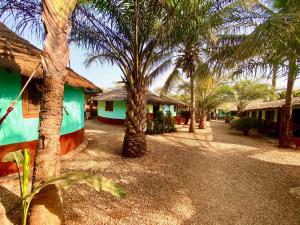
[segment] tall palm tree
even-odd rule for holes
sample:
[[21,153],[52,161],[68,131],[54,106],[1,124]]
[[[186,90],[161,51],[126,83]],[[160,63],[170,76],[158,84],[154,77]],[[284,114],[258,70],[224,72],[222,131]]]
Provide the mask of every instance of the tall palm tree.
[[221,53],[226,59],[227,63],[238,62],[245,64],[249,63],[249,58],[252,58],[250,69],[256,69],[265,64],[269,64],[273,61],[274,65],[280,64],[283,68],[288,81],[287,82],[287,93],[284,114],[283,137],[280,143],[281,147],[296,147],[292,140],[292,135],[293,131],[292,126],[292,96],[294,83],[296,78],[299,73],[300,45],[299,39],[300,29],[300,2],[292,0],[273,0],[268,2],[269,5],[256,4],[260,10],[259,12],[259,24],[250,35],[247,35],[238,45],[233,48],[228,48]]
[[[44,52],[42,62],[44,72],[42,101],[40,114],[39,135],[34,166],[34,173],[33,186],[35,182],[45,182],[50,177],[59,175],[60,171],[60,163],[59,159],[60,149],[60,133],[63,111],[62,113],[65,78],[67,74],[67,65],[69,61],[68,37],[71,29],[69,19],[77,1],[75,0],[43,0],[42,2],[33,0],[24,2],[18,1],[2,1],[0,6],[3,11],[16,13],[15,19],[20,22],[19,29],[28,25],[28,24],[35,23],[38,30],[40,26],[36,19],[41,15],[45,33],[44,48]],[[45,191],[40,192],[32,203],[30,218],[30,224],[35,225],[43,224],[47,217],[47,224],[62,224],[63,220],[63,214],[60,190],[54,185]]]
[[147,148],[145,139],[147,107],[147,89],[154,79],[171,64],[171,54],[168,50],[169,44],[169,39],[172,28],[171,19],[180,0],[163,1],[151,0],[135,0],[113,1],[106,1],[105,8],[100,6],[97,0],[88,6],[84,6],[77,8],[73,21],[74,28],[72,33],[72,37],[78,45],[84,47],[92,52],[87,59],[87,64],[97,61],[103,62],[108,61],[118,66],[122,72],[122,77],[127,93],[126,119],[125,120],[126,131],[123,144],[123,155],[127,157],[139,157],[145,154]]
[[189,80],[191,101],[190,100],[191,108],[191,118],[189,132],[195,132],[195,74],[196,68],[200,61],[207,57],[207,53],[213,50],[218,36],[221,32],[225,32],[225,28],[231,24],[240,22],[242,21],[241,17],[237,16],[238,6],[242,6],[239,1],[231,0],[218,1],[212,0],[191,0],[180,3],[178,13],[174,20],[174,26],[176,31],[171,38],[176,40],[175,50],[177,54],[174,73],[171,74],[168,81],[171,82],[172,77],[176,76],[177,70],[180,69]]

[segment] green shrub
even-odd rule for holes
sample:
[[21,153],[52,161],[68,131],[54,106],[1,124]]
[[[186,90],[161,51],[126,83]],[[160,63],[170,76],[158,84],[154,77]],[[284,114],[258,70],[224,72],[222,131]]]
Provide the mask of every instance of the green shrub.
[[165,129],[164,126],[164,115],[162,111],[158,111],[154,116],[154,123],[153,134],[159,134],[163,133]]
[[244,135],[248,135],[250,130],[253,129],[258,128],[259,122],[256,118],[244,117],[240,117],[242,118],[238,118],[231,121],[232,126],[238,130],[241,131],[243,131]]
[[147,129],[146,133],[149,134],[160,134],[165,132],[169,133],[170,132],[176,132],[177,128],[176,130],[175,120],[172,115],[171,111],[166,112],[166,116],[163,115],[165,114],[161,111],[159,111],[154,115],[154,119],[153,122],[148,114],[147,119]]
[[182,116],[185,120],[184,124],[187,125],[190,118],[190,111],[186,110],[182,110],[179,112],[180,116]]
[[171,111],[167,111],[167,113],[164,119],[164,131],[168,133],[171,132],[176,132],[175,119],[174,119]]

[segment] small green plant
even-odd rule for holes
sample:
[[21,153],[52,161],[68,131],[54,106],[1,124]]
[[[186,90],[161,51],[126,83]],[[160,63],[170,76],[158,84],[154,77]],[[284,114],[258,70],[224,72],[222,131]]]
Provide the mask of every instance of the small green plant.
[[165,128],[164,123],[164,115],[162,111],[159,111],[155,113],[154,119],[154,123],[153,134],[159,134],[164,133]]
[[240,117],[242,118],[238,118],[231,121],[232,126],[238,130],[243,131],[244,135],[249,135],[249,131],[252,129],[258,128],[259,122],[256,118],[244,117]]
[[176,132],[175,120],[174,119],[171,111],[167,111],[166,115],[164,119],[164,125],[165,123],[164,128],[165,128],[164,131],[168,133],[171,132]]
[[56,177],[52,177],[47,180],[41,184],[36,185],[33,189],[31,193],[27,193],[30,174],[30,153],[28,149],[12,152],[8,153],[3,157],[2,162],[12,162],[16,163],[18,170],[20,189],[21,195],[22,221],[22,225],[26,225],[27,217],[30,204],[35,195],[39,193],[42,189],[50,185],[54,184],[59,186],[64,189],[66,189],[72,185],[80,183],[84,183],[92,187],[97,191],[104,191],[109,193],[119,198],[125,197],[125,191],[120,186],[116,184],[112,181],[104,177],[94,176],[89,174],[83,173],[66,173]]

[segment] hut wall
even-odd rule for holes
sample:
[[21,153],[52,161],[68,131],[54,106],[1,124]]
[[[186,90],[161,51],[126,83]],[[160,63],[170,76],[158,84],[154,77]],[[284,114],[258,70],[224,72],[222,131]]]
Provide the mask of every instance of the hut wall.
[[[38,135],[38,130],[39,118],[23,118],[22,97],[21,97],[16,104],[14,109],[8,116],[0,126],[0,159],[8,152],[26,148],[30,150],[33,159],[36,147]],[[74,149],[84,141],[84,92],[83,88],[75,88],[65,85],[64,102],[64,107],[60,141],[61,151],[62,155]],[[0,117],[5,114],[8,107],[20,92],[22,85],[22,78],[18,73],[10,72],[0,69]],[[17,169],[13,163],[0,163],[0,176],[4,176],[16,172]]]
[[177,114],[176,109],[175,111],[175,106],[173,105],[160,105],[160,111],[163,111],[165,115],[168,111],[171,111],[172,115],[172,116],[176,116]]
[[148,113],[153,114],[153,105],[149,104],[147,106]]
[[[16,104],[14,109],[5,120],[0,127],[0,146],[10,144],[31,141],[38,139],[38,130],[39,118],[23,118],[22,107],[22,96]],[[63,111],[63,120],[61,130],[61,134],[63,135],[71,133],[81,129],[84,127],[84,92],[82,88],[77,89],[67,86],[65,87],[64,102],[64,108],[67,109]],[[22,86],[22,77],[17,73],[10,73],[5,70],[0,70],[0,116],[4,115],[11,102],[14,100],[21,90]],[[66,110],[69,114],[67,116]]]
[[126,102],[124,101],[114,101],[113,104],[113,111],[105,111],[105,101],[99,101],[98,106],[98,116],[106,118],[115,119],[125,119],[126,115]]

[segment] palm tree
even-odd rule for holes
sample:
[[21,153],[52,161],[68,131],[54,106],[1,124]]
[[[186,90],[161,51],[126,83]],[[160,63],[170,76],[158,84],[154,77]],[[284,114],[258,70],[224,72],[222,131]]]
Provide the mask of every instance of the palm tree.
[[[0,8],[7,13],[11,12],[16,14],[15,18],[19,23],[18,28],[20,29],[34,23],[37,29],[40,29],[39,24],[35,19],[41,14],[45,32],[44,51],[42,62],[44,72],[42,102],[41,106],[39,130],[39,135],[35,158],[33,186],[35,182],[44,182],[50,177],[59,175],[60,171],[60,163],[59,159],[60,149],[60,131],[63,113],[62,111],[64,90],[65,78],[67,74],[67,65],[69,62],[69,57],[68,38],[70,30],[69,19],[77,1],[75,0],[43,0],[42,2],[33,0],[24,2],[14,1],[2,1]],[[34,199],[30,217],[30,224],[42,224],[47,217],[47,224],[61,224],[63,220],[63,214],[60,190],[54,185],[43,191]]]
[[208,114],[209,113],[221,105],[232,100],[230,90],[226,84],[224,83],[228,80],[229,76],[213,76],[213,74],[212,74],[204,79],[201,79],[196,82],[197,85],[196,89],[197,97],[196,99],[197,107],[199,115],[199,129],[204,129],[206,126],[206,118]]
[[250,69],[256,69],[262,65],[269,64],[273,61],[274,65],[280,64],[284,71],[288,79],[287,86],[287,91],[284,115],[283,138],[280,144],[283,147],[290,147],[294,148],[295,146],[292,140],[292,135],[293,131],[292,126],[292,96],[294,83],[296,78],[299,73],[300,44],[298,39],[300,32],[299,20],[300,14],[300,5],[299,1],[287,0],[273,0],[269,2],[269,7],[266,5],[258,4],[259,12],[259,24],[250,35],[247,35],[238,45],[233,48],[227,48],[227,50],[222,52],[223,57],[227,58],[226,62],[241,62],[249,65],[249,58],[252,58]]
[[172,79],[178,75],[179,68],[183,74],[189,79],[191,102],[190,100],[191,108],[190,112],[191,118],[189,132],[195,132],[195,83],[196,77],[195,77],[197,65],[207,58],[207,56],[213,49],[218,36],[222,31],[225,32],[224,28],[234,23],[242,21],[241,17],[237,16],[236,13],[240,5],[239,1],[231,0],[218,1],[210,0],[191,0],[187,1],[184,1],[179,4],[179,8],[175,17],[174,22],[175,31],[172,37],[178,44],[174,47],[177,54],[175,62],[175,69],[166,82],[172,82]]
[[264,100],[266,101],[272,99],[274,92],[272,88],[271,89],[269,85],[256,81],[248,80],[243,80],[236,82],[233,86],[227,85],[225,85],[227,90],[227,94],[231,97],[231,102],[233,102],[237,108],[237,111],[238,115],[242,115],[241,114],[251,102],[258,100]]
[[105,1],[105,8],[100,5],[101,1],[95,1],[87,6],[82,6],[77,8],[73,20],[73,28],[72,37],[78,45],[84,47],[92,52],[89,56],[86,61],[88,65],[93,62],[98,61],[102,62],[106,61],[116,65],[122,70],[122,79],[127,92],[127,100],[126,117],[125,121],[126,131],[123,144],[123,155],[127,157],[139,157],[145,154],[147,148],[145,139],[147,107],[147,89],[154,79],[171,64],[170,51],[168,51],[170,35],[172,28],[171,19],[180,0],[169,1],[145,0],[125,0],[123,1]]

